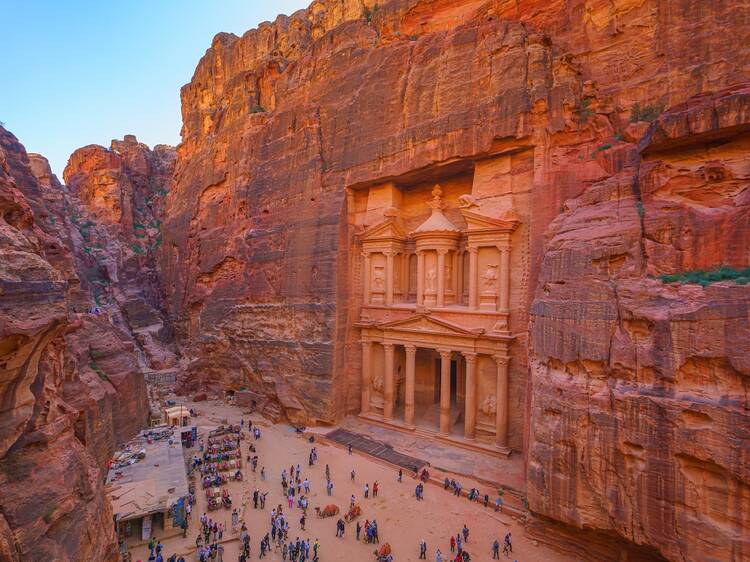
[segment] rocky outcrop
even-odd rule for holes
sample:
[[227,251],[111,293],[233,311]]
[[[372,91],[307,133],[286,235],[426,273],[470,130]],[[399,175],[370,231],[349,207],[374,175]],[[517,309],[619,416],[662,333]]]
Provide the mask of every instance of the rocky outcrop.
[[[631,0],[612,2],[469,0],[329,0],[237,36],[219,33],[182,92],[184,122],[173,188],[167,197],[159,268],[179,343],[190,361],[181,378],[184,388],[245,388],[265,396],[295,422],[332,421],[358,409],[360,356],[355,323],[360,303],[360,261],[352,216],[360,211],[357,190],[391,181],[406,188],[444,180],[510,200],[523,225],[514,233],[511,330],[517,337],[510,364],[511,446],[528,458],[529,506],[541,526],[585,557],[609,558],[736,559],[747,558],[746,460],[738,449],[747,426],[745,383],[746,287],[736,284],[666,286],[659,276],[718,266],[747,267],[745,120],[741,90],[726,87],[749,80],[747,9],[730,2]],[[725,41],[718,29],[731,29],[737,40]]]
[[109,149],[96,145],[83,147],[72,154],[63,174],[71,193],[75,211],[71,213],[71,220],[76,227],[73,238],[83,275],[81,283],[95,295],[97,306],[106,308],[117,323],[137,340],[139,350],[143,351],[147,367],[157,369],[172,367],[176,360],[171,329],[162,312],[164,305],[154,258],[162,242],[161,228],[164,200],[171,186],[175,160],[174,148],[159,144],[152,150],[131,135],[126,135],[122,141],[113,140]]
[[[581,196],[566,203],[565,211],[551,224],[531,321],[533,385],[530,430],[528,494],[532,511],[579,528],[609,531],[640,545],[649,545],[671,560],[749,560],[750,461],[746,445],[750,426],[748,391],[750,387],[750,292],[739,274],[734,281],[731,274],[749,266],[746,248],[750,242],[750,177],[746,153],[750,143],[750,87],[744,86],[692,99],[660,115],[640,142],[640,155],[633,144],[622,146],[620,160],[627,163],[618,173],[592,184]],[[681,281],[681,273],[725,267],[725,280],[702,285]]]
[[67,380],[78,373],[66,373],[64,332],[70,321],[69,294],[75,290],[75,266],[64,234],[65,224],[51,204],[61,200],[56,194],[45,192],[49,187],[38,182],[32,173],[26,153],[14,136],[0,127],[0,405],[0,558],[11,561],[36,560],[117,560],[117,554],[110,508],[103,495],[101,474],[94,460],[73,431],[79,413],[63,399],[63,388]]

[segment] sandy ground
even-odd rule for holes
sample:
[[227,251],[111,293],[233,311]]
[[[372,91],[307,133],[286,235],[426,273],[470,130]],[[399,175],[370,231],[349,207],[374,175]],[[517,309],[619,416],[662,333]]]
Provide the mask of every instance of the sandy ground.
[[[438,486],[426,485],[424,501],[416,501],[414,491],[417,481],[405,474],[402,484],[397,482],[397,470],[355,452],[352,456],[344,449],[318,442],[313,445],[285,424],[272,425],[257,415],[244,415],[240,409],[215,401],[185,404],[201,412],[196,422],[203,437],[225,419],[238,424],[241,418],[251,419],[263,429],[261,439],[256,443],[249,434],[242,442],[243,462],[247,457],[249,443],[255,443],[259,457],[258,473],[243,465],[244,481],[230,483],[226,486],[249,529],[251,540],[251,559],[258,559],[260,538],[270,531],[270,510],[283,502],[285,515],[290,524],[289,538],[320,539],[320,562],[345,562],[374,560],[374,545],[355,541],[355,523],[347,524],[344,538],[335,537],[337,517],[319,519],[312,508],[333,503],[341,507],[341,517],[347,511],[352,493],[364,511],[359,521],[377,519],[381,543],[390,542],[395,562],[418,561],[418,541],[424,537],[428,546],[428,560],[434,561],[436,548],[440,548],[446,561],[450,553],[449,540],[466,524],[470,530],[467,548],[473,560],[492,560],[491,545],[496,537],[501,541],[507,531],[512,531],[514,552],[509,559],[521,562],[550,562],[575,560],[525,539],[521,526],[509,516],[496,513],[464,498],[456,498]],[[301,510],[295,507],[290,512],[283,497],[280,479],[283,468],[289,469],[292,464],[299,464],[303,473],[311,482],[310,504],[305,531],[300,530]],[[206,496],[197,480],[197,504],[194,508],[187,538],[177,536],[163,540],[165,559],[173,553],[182,554],[188,561],[196,560],[195,541],[200,526],[199,517],[206,509]],[[224,536],[224,561],[238,561],[239,541],[237,536],[228,531]],[[219,509],[208,513],[209,517],[231,528],[231,510]],[[265,510],[253,509],[251,498],[255,488],[268,494]],[[380,488],[378,498],[363,499],[363,485],[377,480]],[[144,545],[131,549],[133,562],[148,559],[148,549]],[[332,497],[327,496],[325,486],[325,464],[329,464],[334,487]],[[317,446],[318,460],[314,467],[308,467],[308,456],[312,446]],[[272,552],[264,559],[271,561],[282,561],[281,554]],[[260,467],[265,467],[266,481],[260,480]],[[356,481],[351,483],[350,472],[356,470]]]

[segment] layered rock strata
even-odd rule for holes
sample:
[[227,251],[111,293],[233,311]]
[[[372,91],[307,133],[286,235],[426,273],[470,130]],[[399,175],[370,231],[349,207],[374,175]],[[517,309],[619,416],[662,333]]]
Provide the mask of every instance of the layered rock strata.
[[[173,188],[167,197],[160,269],[176,334],[191,362],[181,376],[184,388],[245,388],[270,397],[276,409],[297,422],[332,421],[359,410],[361,356],[356,323],[361,303],[361,260],[354,222],[361,189],[390,182],[407,191],[442,182],[454,191],[510,206],[522,223],[513,241],[511,328],[516,338],[510,364],[510,445],[528,459],[529,509],[584,556],[686,559],[747,559],[746,460],[740,450],[746,424],[746,287],[736,284],[666,286],[658,275],[721,266],[748,267],[743,88],[724,89],[750,79],[747,7],[729,1],[513,2],[502,0],[395,0],[388,2],[329,0],[239,36],[218,34],[182,94],[184,123]],[[720,29],[731,29],[737,40],[724,41]]]
[[[66,331],[76,317],[70,313],[71,296],[77,289],[77,277],[64,215],[56,204],[63,200],[60,188],[50,173],[47,184],[37,181],[25,151],[12,134],[0,127],[0,390],[2,409],[0,416],[0,559],[14,561],[37,560],[117,560],[117,552],[109,505],[104,498],[101,473],[94,458],[76,436],[75,427],[80,412],[64,399],[65,386],[79,377],[78,370],[68,370],[66,363],[70,353],[65,341]],[[139,410],[121,404],[128,416],[138,418]],[[143,381],[141,372],[130,372],[127,376]],[[105,391],[114,396],[117,391],[110,387]],[[34,159],[34,167],[38,172],[40,160]],[[131,400],[132,396],[118,396],[120,400]]]

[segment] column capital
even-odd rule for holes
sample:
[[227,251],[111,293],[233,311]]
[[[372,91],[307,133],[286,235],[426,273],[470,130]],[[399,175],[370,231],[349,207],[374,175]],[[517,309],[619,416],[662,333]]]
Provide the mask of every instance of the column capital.
[[398,253],[397,251],[388,249],[390,250],[384,250],[382,253],[387,257],[394,257],[399,254]]
[[411,354],[416,353],[417,347],[416,345],[412,344],[404,344],[404,347],[407,354]]
[[469,246],[465,249],[471,254],[475,254],[477,253],[479,248],[475,246]]
[[442,359],[449,359],[452,353],[452,351],[451,350],[441,349],[437,349],[442,361]]
[[478,354],[474,352],[462,352],[462,354],[465,359],[467,363],[473,363],[476,361],[477,357]]
[[509,356],[501,355],[493,355],[493,357],[498,365],[506,365],[510,362],[510,358]]
[[496,245],[496,246],[498,250],[502,253],[510,253],[511,249],[510,244],[509,242],[502,242]]
[[382,343],[383,348],[387,351],[393,351],[395,346],[395,344],[394,343],[384,342],[386,343]]
[[439,255],[445,256],[451,250],[444,248],[439,248],[435,250],[438,254]]

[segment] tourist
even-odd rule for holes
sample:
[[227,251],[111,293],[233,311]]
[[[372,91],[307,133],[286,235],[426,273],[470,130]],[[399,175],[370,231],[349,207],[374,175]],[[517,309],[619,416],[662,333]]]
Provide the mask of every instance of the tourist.
[[354,482],[356,474],[354,469],[352,469],[350,474],[351,478],[351,481]]
[[466,524],[464,524],[462,531],[463,536],[465,544],[466,543],[468,543],[469,530]]
[[356,526],[355,532],[356,530],[356,540],[359,541],[362,528],[360,523],[358,520]]
[[327,495],[330,496],[332,495],[333,485],[332,481],[328,479],[327,484]]
[[364,498],[367,499],[368,499],[369,495],[369,485],[367,482],[364,486]]
[[343,524],[343,519],[339,518],[336,524],[336,537],[342,537],[343,535],[343,528],[342,530]]
[[306,518],[304,514],[303,514],[299,521],[301,526],[301,528],[304,532],[305,528],[305,524]]
[[355,506],[355,496],[353,493],[350,498],[350,508]]
[[489,498],[488,494],[485,494],[484,497],[484,507],[487,508],[488,506]]
[[373,485],[373,498],[376,497],[377,497],[378,493],[379,486],[377,481],[375,481]]
[[456,538],[456,547],[459,553],[462,551],[462,539],[460,533],[457,533]]
[[498,496],[496,499],[495,504],[495,512],[499,512],[498,511],[502,512],[502,507],[503,503],[502,498]]
[[397,480],[397,482],[401,483],[402,482],[403,472],[401,468],[399,468]]
[[325,475],[327,480],[330,480],[330,468],[328,464],[326,464],[325,471]]
[[442,553],[439,548],[437,548],[435,556],[435,562],[443,562],[443,558]]
[[352,455],[352,446],[350,443],[348,446],[348,454],[351,455]]
[[420,550],[419,559],[426,559],[426,555],[427,547],[426,541],[423,539],[421,539],[419,545]]
[[512,538],[510,530],[506,535],[505,538],[505,546],[507,547],[508,551],[508,552],[512,552]]
[[305,491],[306,495],[310,493],[310,483],[308,478],[305,478],[303,484]]
[[455,536],[454,538],[451,534],[450,543],[450,548],[451,552],[455,552],[456,543]]
[[265,481],[266,479],[265,468],[263,467],[261,468],[260,477],[262,481]]
[[148,543],[148,547],[150,552],[149,556],[149,560],[155,559],[154,554],[155,544],[155,537],[151,537],[150,541]]
[[495,559],[499,559],[499,556],[500,544],[497,538],[493,541],[492,548],[492,558]]

